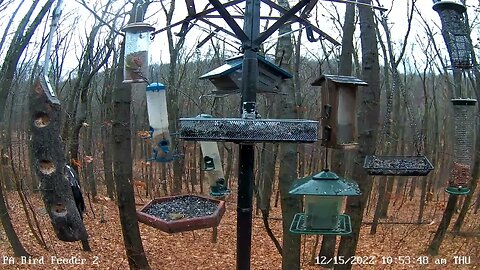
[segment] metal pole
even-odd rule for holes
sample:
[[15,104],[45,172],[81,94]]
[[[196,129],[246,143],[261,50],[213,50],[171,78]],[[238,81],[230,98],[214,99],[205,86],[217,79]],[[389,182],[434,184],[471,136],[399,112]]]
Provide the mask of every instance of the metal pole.
[[[253,192],[254,170],[254,145],[251,143],[239,145],[239,163],[238,186],[237,213],[237,270],[250,270],[252,231],[252,210]],[[242,118],[255,118],[255,113],[256,92],[258,77],[258,63],[257,56],[258,46],[252,42],[259,36],[260,24],[260,0],[246,0],[246,9],[243,30],[249,38],[241,44],[244,50],[244,56],[242,68],[241,105],[240,103]]]

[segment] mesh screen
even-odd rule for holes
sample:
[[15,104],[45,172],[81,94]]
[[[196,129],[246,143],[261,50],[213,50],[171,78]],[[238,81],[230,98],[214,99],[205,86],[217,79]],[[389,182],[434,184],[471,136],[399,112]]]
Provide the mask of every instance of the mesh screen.
[[314,142],[318,140],[318,121],[304,120],[287,120],[257,119],[253,120],[237,118],[212,118],[208,119],[188,118],[180,118],[180,138],[187,140],[220,141],[267,141],[290,142]]
[[366,156],[364,163],[364,167],[370,175],[392,175],[415,176],[423,176],[428,174],[433,168],[433,167],[429,160],[424,156]]

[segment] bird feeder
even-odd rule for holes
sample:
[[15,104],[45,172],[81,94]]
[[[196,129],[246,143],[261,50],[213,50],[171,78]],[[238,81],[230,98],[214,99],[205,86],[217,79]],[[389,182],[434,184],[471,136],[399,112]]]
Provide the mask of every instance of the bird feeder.
[[[200,141],[200,143],[203,159],[203,169],[209,181],[210,185],[210,195],[214,197],[223,197],[231,191],[226,186],[222,164],[218,148],[218,143],[210,141]],[[203,118],[212,118],[212,116],[207,114],[202,114],[196,117]]]
[[470,190],[468,184],[471,178],[471,167],[473,158],[475,118],[475,111],[476,99],[451,99],[453,105],[455,129],[454,134],[455,138],[453,163],[446,191],[451,194],[461,195],[468,194]]
[[153,156],[151,160],[162,162],[167,162],[172,160],[171,149],[170,150],[171,140],[169,130],[168,115],[166,97],[166,89],[164,85],[160,83],[151,83],[146,88],[146,94],[148,118],[151,129],[151,137],[153,144]]
[[433,5],[433,9],[439,13],[442,25],[442,34],[444,38],[450,58],[452,68],[459,68],[463,69],[472,67],[473,60],[472,55],[472,46],[469,33],[469,28],[466,22],[464,15],[466,8],[463,4],[456,1],[446,0],[442,0],[437,2]]
[[356,101],[358,86],[365,86],[369,84],[355,77],[350,76],[328,75],[324,74],[313,82],[312,86],[322,86],[321,96],[322,104],[322,126],[323,132],[322,141],[322,145],[331,148],[352,148],[357,145],[356,138],[357,138]]
[[[239,93],[242,82],[242,75],[243,55],[242,55],[228,59],[225,64],[201,76],[200,79],[207,79],[211,81],[216,88],[212,93],[216,95]],[[284,79],[292,78],[292,75],[285,70],[279,67],[273,63],[265,59],[266,58],[257,54],[259,74],[258,80],[257,93],[277,93],[281,92],[280,87]]]
[[290,232],[300,234],[346,235],[351,233],[351,224],[349,215],[341,214],[343,204],[344,196],[355,196],[361,194],[358,184],[339,177],[338,175],[331,171],[327,170],[323,171],[315,175],[300,179],[295,182],[288,194],[305,196],[305,213],[297,213],[291,225]]
[[138,22],[134,23],[130,23],[121,30],[125,33],[125,45],[124,68],[124,79],[123,83],[146,83],[149,72],[149,67],[148,63],[149,57],[150,33],[156,29],[147,23]]

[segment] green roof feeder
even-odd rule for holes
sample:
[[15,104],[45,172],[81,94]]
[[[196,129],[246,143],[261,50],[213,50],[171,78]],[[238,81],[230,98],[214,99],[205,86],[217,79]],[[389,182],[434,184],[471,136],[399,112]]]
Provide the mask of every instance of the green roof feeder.
[[305,196],[305,213],[297,213],[295,216],[290,228],[290,232],[300,234],[344,235],[350,234],[352,230],[351,227],[350,217],[341,213],[344,196],[356,196],[361,194],[358,184],[354,182],[341,178],[333,172],[326,169],[317,174],[300,179],[295,182],[288,194]]
[[[241,87],[242,75],[243,55],[242,55],[225,60],[227,63],[199,77],[201,79],[209,79],[217,89],[211,93],[215,95],[232,94],[239,93]],[[292,78],[292,75],[285,70],[281,68],[269,61],[263,56],[257,54],[259,72],[257,93],[277,93],[281,92],[281,85],[283,80]]]

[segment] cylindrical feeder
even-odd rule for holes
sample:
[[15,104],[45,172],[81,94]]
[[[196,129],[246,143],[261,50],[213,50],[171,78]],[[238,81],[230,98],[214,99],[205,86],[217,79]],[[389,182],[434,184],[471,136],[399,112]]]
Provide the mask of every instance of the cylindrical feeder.
[[466,21],[464,15],[466,8],[463,4],[458,1],[446,0],[442,0],[437,2],[433,5],[433,9],[439,13],[442,25],[442,34],[444,38],[450,58],[452,68],[468,68],[472,67],[472,46]]
[[[218,148],[218,143],[210,141],[200,141],[201,148],[203,160],[203,169],[207,178],[208,178],[210,185],[210,195],[214,197],[220,197],[224,196],[230,192],[226,185],[224,175],[222,164]],[[203,118],[212,118],[212,116],[207,114],[202,114],[196,117]]]
[[151,137],[153,144],[153,155],[152,160],[163,162],[170,161],[172,157],[170,149],[171,141],[169,130],[168,115],[166,97],[166,89],[164,85],[160,83],[151,83],[146,88],[147,109],[149,122],[151,129]]
[[460,195],[469,193],[468,184],[471,178],[471,169],[473,157],[474,136],[475,120],[475,109],[476,99],[451,99],[453,105],[455,129],[454,134],[455,138],[453,162],[448,183],[448,187],[446,190],[448,193]]
[[146,83],[149,72],[149,67],[148,63],[149,57],[149,46],[151,42],[150,33],[156,29],[147,23],[138,22],[134,23],[130,23],[121,30],[125,33],[125,45],[124,68],[124,78],[123,83]]
[[308,234],[326,234],[345,235],[351,233],[351,226],[349,216],[341,213],[344,196],[360,195],[360,191],[357,183],[341,178],[336,174],[328,170],[323,170],[322,172],[296,181],[288,194],[305,196],[305,213],[300,213],[296,214],[290,228],[291,233]]

